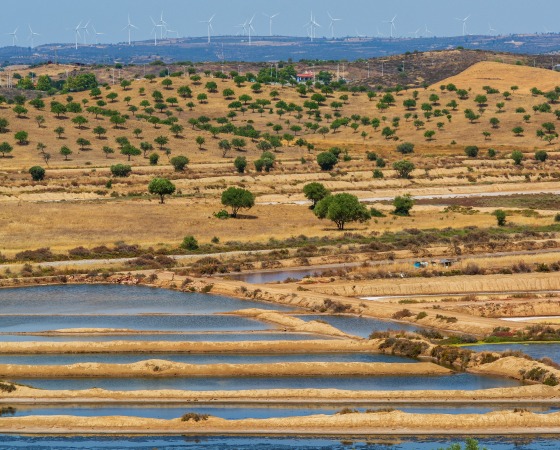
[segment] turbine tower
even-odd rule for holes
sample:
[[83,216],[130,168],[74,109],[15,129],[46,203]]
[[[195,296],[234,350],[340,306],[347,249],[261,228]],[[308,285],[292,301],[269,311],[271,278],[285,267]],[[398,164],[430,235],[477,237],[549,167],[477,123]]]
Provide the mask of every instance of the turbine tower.
[[329,27],[331,31],[331,38],[334,39],[334,29],[336,22],[343,20],[339,18],[333,18],[331,14],[327,10],[328,17],[329,17],[331,22],[330,23]]
[[167,26],[168,25],[163,18],[163,12],[162,10],[160,17],[160,19],[157,26],[160,28],[160,39],[163,39],[163,32],[165,28],[166,36],[168,31]]
[[35,36],[39,36],[41,35],[33,31],[30,25],[29,26],[30,34],[29,39],[31,42],[31,48],[34,48],[34,38]]
[[308,28],[309,36],[311,40],[312,43],[316,36],[316,28],[321,27],[321,26],[315,19],[312,12],[311,11],[310,21],[305,25],[303,26]]
[[389,21],[385,21],[384,23],[390,24],[390,38],[393,38],[393,31],[396,31],[395,21],[397,17],[397,15],[396,15]]
[[81,27],[82,21],[80,21],[80,23],[74,28],[75,38],[75,48],[77,51],[78,47],[78,40],[81,36],[79,31]]
[[492,34],[497,34],[497,30],[493,28],[491,24],[489,24],[489,33]]
[[96,37],[96,45],[98,45],[99,44],[98,37],[105,34],[106,33],[101,32],[98,32],[92,24],[92,28]]
[[470,15],[469,15],[463,19],[457,18],[455,19],[457,20],[461,22],[462,22],[462,35],[465,36],[466,36],[467,32],[467,22],[470,17]]
[[200,23],[206,23],[207,25],[208,40],[208,44],[212,43],[211,42],[211,33],[213,30],[212,22],[215,16],[215,14],[211,16],[209,20],[205,21],[201,21]]
[[82,30],[84,30],[83,38],[84,40],[84,45],[87,45],[87,34],[89,34],[89,33],[88,29],[90,21],[89,21],[85,24],[86,25],[79,28]]
[[12,43],[14,47],[16,46],[16,42],[18,41],[17,37],[17,33],[18,29],[17,27],[12,33],[8,33],[8,35],[12,36]]
[[122,29],[124,30],[128,30],[128,44],[130,47],[131,43],[131,32],[133,28],[136,29],[138,29],[138,27],[132,24],[130,20],[130,15],[128,15],[128,24]]
[[244,26],[249,38],[249,45],[251,45],[252,41],[252,32],[255,32],[255,30],[252,24],[255,17],[255,15],[253,15],[251,19],[247,22],[246,22],[245,26]]
[[277,17],[280,13],[272,14],[274,15],[269,15],[265,13],[262,14],[269,19],[269,36],[272,36],[272,29],[273,19]]
[[153,25],[153,28],[151,34],[155,35],[154,36],[154,46],[157,46],[157,37],[158,27],[159,29],[162,25],[158,23],[155,22],[151,16],[150,19]]

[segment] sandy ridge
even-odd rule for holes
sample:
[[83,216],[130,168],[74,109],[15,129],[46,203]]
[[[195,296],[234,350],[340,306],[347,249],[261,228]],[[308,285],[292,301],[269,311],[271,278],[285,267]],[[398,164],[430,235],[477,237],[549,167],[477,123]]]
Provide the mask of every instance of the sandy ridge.
[[3,394],[3,398],[11,403],[74,403],[78,401],[86,401],[100,403],[154,402],[173,401],[226,403],[231,402],[307,402],[314,403],[350,400],[354,401],[389,402],[395,401],[408,402],[449,402],[472,403],[489,402],[494,403],[507,401],[554,402],[560,402],[560,388],[542,385],[531,385],[518,387],[486,389],[473,391],[457,390],[444,390],[394,391],[354,391],[335,389],[273,389],[230,391],[147,390],[129,391],[111,391],[97,388],[84,390],[45,390],[19,385],[15,391]]
[[41,417],[35,416],[0,419],[0,432],[51,433],[78,433],[89,432],[102,433],[129,432],[145,434],[152,433],[228,433],[255,434],[280,432],[284,434],[321,433],[351,434],[359,432],[366,434],[390,433],[394,434],[414,430],[420,433],[433,434],[435,430],[456,434],[474,430],[484,430],[488,432],[499,432],[505,430],[516,430],[531,434],[556,433],[560,431],[560,413],[540,414],[525,412],[502,411],[476,415],[461,414],[457,415],[434,414],[429,415],[403,413],[399,411],[392,412],[360,413],[327,416],[321,415],[267,419],[226,420],[213,417],[201,422],[184,422],[179,419],[168,420],[136,418],[119,416],[105,417],[89,417],[59,416]]
[[123,378],[146,377],[214,377],[305,376],[363,376],[367,375],[376,376],[399,375],[407,376],[422,375],[446,375],[453,372],[449,369],[427,362],[412,364],[387,363],[321,362],[298,362],[263,364],[217,364],[203,365],[179,363],[162,360],[153,359],[130,364],[83,363],[62,366],[6,365],[0,365],[0,377],[8,378],[13,377],[48,378],[71,377],[116,377]]
[[309,354],[359,352],[380,353],[379,348],[380,340],[363,341],[349,340],[319,340],[289,341],[250,341],[228,342],[193,342],[171,341],[124,341],[88,342],[0,342],[0,354],[29,354],[44,353],[48,354],[107,353],[179,353],[202,354],[208,353],[229,354],[267,354],[272,353],[295,354]]

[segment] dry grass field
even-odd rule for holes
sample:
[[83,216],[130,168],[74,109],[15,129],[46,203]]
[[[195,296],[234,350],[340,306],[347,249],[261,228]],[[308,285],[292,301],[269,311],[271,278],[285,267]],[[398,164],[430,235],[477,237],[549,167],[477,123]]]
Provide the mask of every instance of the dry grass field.
[[[333,92],[324,100],[318,125],[329,127],[337,114],[357,124],[330,131],[324,136],[304,125],[311,122],[304,105],[318,89],[301,96],[293,87],[265,86],[254,93],[250,81],[238,86],[230,79],[222,80],[202,74],[199,82],[183,76],[171,77],[172,86],[161,85],[164,78],[131,80],[130,88],[107,84],[96,99],[88,91],[45,99],[45,109],[37,109],[27,103],[19,118],[12,105],[0,104],[0,116],[10,123],[0,137],[14,148],[9,155],[0,158],[0,251],[9,257],[23,249],[46,247],[59,250],[124,241],[144,246],[177,245],[185,234],[194,234],[203,244],[218,236],[220,241],[261,242],[298,236],[338,236],[331,222],[317,220],[307,206],[301,204],[303,185],[317,180],[334,192],[351,192],[363,199],[392,198],[397,194],[432,195],[462,194],[475,195],[491,192],[536,192],[556,190],[560,185],[555,176],[560,166],[554,139],[551,146],[535,135],[544,122],[556,122],[553,103],[550,113],[533,112],[532,107],[547,101],[530,93],[533,83],[545,92],[560,84],[559,73],[503,63],[480,62],[463,73],[423,90],[393,93],[395,103],[382,112],[378,107],[383,91],[370,99],[366,93]],[[410,228],[487,227],[494,225],[493,208],[477,208],[475,215],[458,209],[444,212],[445,203],[415,207],[411,217],[392,216],[390,204],[372,203],[388,215],[362,224],[351,224],[347,231],[364,233],[394,231]],[[245,138],[247,146],[241,151],[233,148],[224,156],[217,143],[236,137],[222,131],[214,135],[201,127],[200,117],[214,126],[229,122],[235,127],[251,126],[262,133],[274,135],[293,134],[293,142],[283,139],[275,167],[270,173],[256,173],[252,162],[259,158],[258,139]],[[220,194],[229,186],[245,187],[257,195],[256,206],[237,220],[218,220],[212,215],[221,209]],[[147,185],[154,176],[170,178],[177,186],[177,197],[162,205],[147,194]],[[143,155],[132,157],[130,162],[119,151],[118,137],[126,137],[136,148],[146,141],[160,157],[158,166],[151,166]],[[321,172],[315,160],[317,154],[334,146],[348,150],[349,160],[340,162],[332,172]],[[555,211],[544,210],[525,215],[510,207],[510,224],[540,226],[551,224]],[[101,99],[107,108],[129,117],[118,129],[104,116],[85,111]],[[417,164],[412,179],[399,179],[390,165],[405,156]],[[83,112],[55,114],[50,111],[50,101],[81,103]],[[111,178],[109,166],[118,163],[132,164],[133,174],[126,178]],[[371,178],[377,162],[366,159],[367,151],[373,151],[386,160],[382,179]],[[191,161],[185,172],[174,172],[168,159],[178,155],[186,155]],[[487,95],[487,105],[479,112],[474,99],[488,84],[501,92]],[[32,182],[27,171],[31,165],[43,165],[48,172],[43,182]],[[183,128],[175,135],[167,125],[147,123],[147,116],[163,120],[170,116]],[[422,104],[431,104],[432,111],[448,109],[449,116],[423,118]],[[526,159],[521,167],[516,167],[508,156],[514,148],[524,150]],[[76,68],[46,66],[34,72],[56,76]],[[233,166],[233,158],[244,155],[248,161],[246,174],[238,174]],[[415,153],[402,156],[394,150],[403,141],[415,143]],[[438,88],[443,82],[468,91],[467,99],[459,99],[457,93]],[[547,163],[536,162],[531,155],[535,149],[544,149],[550,154]],[[250,96],[244,111],[227,106],[242,95]],[[155,91],[162,92],[165,114],[153,109]],[[480,146],[479,158],[466,158],[463,148],[468,145]],[[261,113],[252,111],[249,105],[258,99],[271,100]],[[469,107],[482,116],[471,124],[462,112]],[[384,138],[380,132],[385,126],[395,129],[398,140]],[[21,146],[13,136],[17,131],[28,131],[28,142]],[[168,136],[167,156],[155,142],[157,136]],[[51,156],[47,166],[36,144],[43,143]],[[186,85],[192,90],[192,97],[182,98],[176,90]],[[107,68],[94,70],[100,81],[112,81],[101,76],[113,73]],[[293,106],[280,118],[278,100]],[[294,143],[299,137],[315,146],[311,151]],[[402,102],[417,96],[417,107],[407,109]],[[58,150],[67,145],[73,152],[66,161]],[[502,93],[513,85],[520,87],[505,101]],[[523,125],[523,136],[513,136],[512,127]],[[494,129],[488,124],[491,117],[498,117],[501,125]],[[517,109],[524,108],[531,117],[526,124]],[[424,132],[437,129],[434,139],[427,142]],[[497,149],[497,157],[489,158],[485,151],[490,147]],[[80,115],[88,121],[81,126],[71,121]],[[81,138],[90,141],[82,151],[76,141]],[[106,156],[101,149],[108,145],[116,152]],[[207,82],[216,82],[216,92],[208,92]],[[367,121],[378,118],[381,122],[377,130]],[[99,137],[93,131],[102,126],[107,132]],[[206,93],[208,102],[198,102],[197,95]],[[222,91],[232,89],[234,94],[225,99]],[[53,130],[58,127],[65,128],[61,138]],[[425,124],[414,126],[414,114]],[[198,145],[195,138],[203,136],[205,143]],[[488,140],[481,133],[488,130],[492,133]],[[343,105],[332,109],[331,103],[338,101]],[[236,114],[217,123],[233,110]],[[40,127],[35,117],[45,117]],[[503,101],[502,112],[494,105]],[[456,100],[455,109],[447,105]]]

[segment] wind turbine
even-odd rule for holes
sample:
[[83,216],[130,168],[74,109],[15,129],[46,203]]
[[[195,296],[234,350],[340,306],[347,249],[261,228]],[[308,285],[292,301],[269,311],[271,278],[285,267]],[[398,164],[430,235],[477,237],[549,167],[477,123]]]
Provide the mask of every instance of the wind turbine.
[[393,31],[396,31],[395,21],[397,17],[397,15],[396,15],[389,21],[385,21],[384,23],[390,24],[390,37],[393,38]]
[[334,31],[335,23],[342,20],[343,19],[337,18],[333,18],[331,14],[327,10],[328,17],[329,17],[331,22],[330,23],[329,27],[331,31],[331,38],[334,39]]
[[383,37],[384,35],[384,34],[380,32],[378,27],[376,27],[376,31],[377,31],[376,37]]
[[41,35],[33,31],[30,25],[29,26],[30,34],[29,39],[31,42],[31,48],[34,48],[34,38],[35,36],[39,36]]
[[321,27],[321,25],[317,22],[313,16],[313,14],[311,11],[310,21],[303,27],[307,27],[309,31],[309,36],[311,40],[312,43],[316,35],[316,28]]
[[81,20],[80,23],[74,28],[75,38],[75,48],[77,51],[78,47],[78,40],[80,36],[81,38],[80,30],[82,22]]
[[273,19],[277,17],[280,13],[272,14],[274,15],[269,15],[265,13],[262,14],[269,19],[269,36],[272,36],[272,27]]
[[16,28],[12,33],[8,33],[8,35],[12,36],[12,40],[14,48],[16,46],[17,38],[17,34],[18,28]]
[[167,26],[168,25],[163,18],[163,12],[162,10],[160,17],[160,19],[157,26],[160,28],[160,39],[163,39],[163,31],[165,28],[166,33],[166,35],[168,31]]
[[254,32],[255,30],[252,24],[255,17],[255,15],[253,15],[251,19],[247,22],[245,23],[246,31],[248,33],[249,41],[249,45],[251,45],[251,37],[252,37],[251,33],[252,31]]
[[210,19],[206,21],[200,21],[200,23],[205,23],[207,24],[208,34],[208,42],[210,45],[211,41],[211,32],[213,31],[212,22],[215,16],[215,15],[216,14],[212,15]]
[[151,34],[155,35],[154,36],[154,46],[157,46],[157,29],[161,27],[162,25],[155,22],[151,16],[150,19],[152,22],[154,28],[152,30]]
[[105,34],[106,33],[101,32],[98,32],[92,24],[92,28],[96,37],[96,45],[98,45],[99,44],[98,37]]
[[466,34],[467,26],[467,22],[470,17],[470,15],[469,15],[463,19],[457,18],[455,19],[457,20],[461,22],[462,22],[462,30],[463,36],[466,36],[467,32]]
[[133,28],[136,29],[138,29],[138,27],[132,24],[130,20],[130,16],[128,14],[128,24],[122,29],[124,30],[128,30],[128,44],[130,47],[131,43],[131,32]]
[[494,34],[497,33],[497,30],[493,28],[491,24],[489,24],[489,32],[490,34]]
[[84,30],[83,38],[84,40],[84,45],[87,45],[87,34],[89,34],[88,28],[89,26],[90,21],[88,21],[85,26],[80,27],[81,30]]

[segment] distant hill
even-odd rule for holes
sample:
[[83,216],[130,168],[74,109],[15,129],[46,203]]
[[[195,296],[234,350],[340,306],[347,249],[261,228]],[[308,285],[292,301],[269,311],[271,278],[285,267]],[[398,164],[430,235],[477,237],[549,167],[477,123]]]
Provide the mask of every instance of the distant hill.
[[525,92],[538,85],[539,89],[545,91],[550,91],[560,84],[560,73],[555,71],[529,67],[507,65],[495,62],[481,62],[472,66],[459,74],[441,81],[431,88],[436,88],[441,84],[447,84],[451,83],[460,86],[467,86],[476,92],[481,92],[484,86],[490,85],[494,88],[504,91],[510,90],[510,86],[517,86],[521,92]]
[[124,44],[78,46],[77,51],[73,44],[53,44],[43,45],[35,48],[7,47],[0,48],[0,60],[4,65],[25,64],[50,60],[61,62],[77,62],[89,64],[119,62],[140,64],[158,59],[168,62],[181,61],[203,62],[208,61],[246,61],[250,62],[263,61],[291,60],[298,61],[303,59],[320,60],[345,60],[352,61],[364,58],[382,57],[416,51],[422,52],[451,49],[458,47],[481,50],[527,54],[554,54],[560,51],[560,34],[544,34],[495,36],[438,37],[424,38],[363,38],[351,37],[332,40],[328,39],[316,39],[313,43],[302,37],[255,37],[251,46],[240,36],[215,36],[209,45],[206,37],[162,40],[156,47],[151,41],[134,42],[132,46]]

